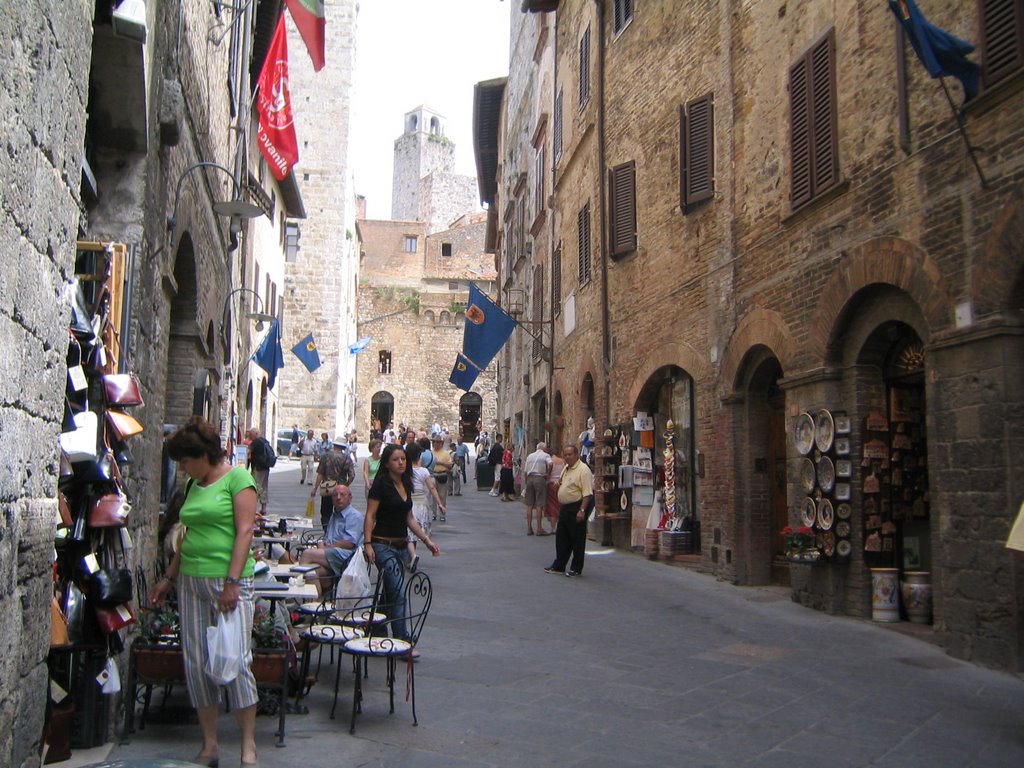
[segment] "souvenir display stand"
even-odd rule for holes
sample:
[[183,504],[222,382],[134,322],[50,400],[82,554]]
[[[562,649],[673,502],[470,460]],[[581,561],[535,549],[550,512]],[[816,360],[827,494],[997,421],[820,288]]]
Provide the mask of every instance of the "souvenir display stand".
[[[142,425],[129,411],[143,404],[138,380],[128,371],[121,344],[125,280],[129,267],[126,247],[114,244],[78,243],[75,280],[69,288],[72,311],[67,354],[68,376],[60,448],[61,462],[58,496],[59,515],[55,542],[53,630],[49,657],[50,697],[48,712],[57,713],[72,708],[70,748],[89,748],[105,742],[108,728],[108,696],[121,690],[116,656],[124,650],[125,630],[135,620],[130,538],[126,526],[131,507],[123,479],[132,461],[127,439],[142,432]],[[63,758],[50,752],[46,762],[55,762]],[[50,718],[51,731],[60,718]]]
[[852,552],[852,473],[849,418],[843,413],[821,409],[814,415],[805,411],[797,417],[794,437],[796,448],[800,457],[798,478],[802,496],[799,509],[799,525],[809,528],[814,538],[814,547],[798,553],[787,553],[788,558],[801,562],[849,562]]

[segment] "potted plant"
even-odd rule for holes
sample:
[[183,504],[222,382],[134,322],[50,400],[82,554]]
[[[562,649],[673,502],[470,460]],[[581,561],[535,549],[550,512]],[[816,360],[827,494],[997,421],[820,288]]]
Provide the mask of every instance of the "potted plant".
[[288,665],[288,651],[285,631],[276,623],[273,613],[262,604],[258,604],[254,612],[252,636],[252,653],[253,657],[251,668],[258,683],[271,683],[278,684],[283,681]]
[[162,608],[148,609],[141,612],[140,621],[141,633],[132,646],[136,674],[141,682],[156,681],[173,681],[184,680],[183,658],[180,643],[180,630],[178,613],[175,606],[168,603]]
[[820,552],[815,545],[815,537],[810,527],[804,525],[797,528],[788,525],[779,532],[784,538],[784,550],[787,558],[792,561],[803,562],[815,562],[820,556]]

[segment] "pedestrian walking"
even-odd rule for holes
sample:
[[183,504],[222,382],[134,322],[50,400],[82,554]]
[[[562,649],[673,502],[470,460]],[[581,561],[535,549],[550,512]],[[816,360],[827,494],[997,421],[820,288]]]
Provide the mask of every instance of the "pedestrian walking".
[[[219,762],[217,728],[221,687],[206,675],[207,647],[206,630],[216,624],[218,615],[240,612],[243,658],[249,657],[254,613],[253,596],[254,561],[250,551],[258,499],[252,475],[241,467],[230,467],[216,428],[200,416],[192,416],[186,424],[170,436],[167,442],[168,455],[190,479],[179,515],[186,532],[163,577],[151,589],[147,597],[151,606],[162,607],[176,582],[180,609],[181,642],[189,697],[198,714],[203,746],[192,762],[215,768]],[[248,664],[241,664],[237,677],[225,686],[241,735],[241,765],[256,766],[255,720],[258,697],[255,680]]]
[[276,463],[277,458],[274,449],[266,438],[262,437],[259,429],[251,428],[247,433],[250,442],[247,457],[246,469],[249,469],[256,484],[259,497],[260,514],[265,516],[269,495],[269,471]]
[[504,452],[504,447],[502,444],[502,436],[499,432],[494,435],[494,441],[490,446],[487,456],[487,462],[493,468],[495,468],[494,481],[489,495],[493,497],[497,497],[500,483],[500,470],[502,463],[502,459]]
[[544,530],[544,519],[547,497],[547,483],[552,470],[552,461],[546,450],[546,444],[542,441],[537,443],[535,451],[527,456],[524,463],[525,485],[524,491],[526,507],[527,535],[534,535],[534,515],[536,518],[536,533],[541,536],[548,535]]
[[[422,450],[416,443],[407,448],[407,462],[411,464],[412,470],[413,498],[413,515],[429,537],[431,530],[431,523],[433,516],[431,509],[441,511],[441,519],[444,520],[445,506],[439,495],[435,480],[431,473],[421,465]],[[408,537],[409,571],[414,573],[417,569],[419,559],[416,553],[416,535],[410,530]]]
[[311,428],[299,442],[300,464],[300,484],[307,484],[312,485],[315,474],[314,464],[319,455],[320,443],[315,438],[314,432]]
[[310,496],[314,497],[317,493],[321,493],[321,527],[326,531],[333,510],[332,493],[335,486],[339,484],[350,486],[355,476],[355,471],[352,462],[344,452],[343,438],[337,436],[334,441],[330,452],[322,456],[319,464],[313,489]]
[[563,455],[566,465],[561,477],[558,490],[560,509],[556,533],[556,556],[551,565],[543,570],[549,573],[564,573],[568,578],[581,576],[584,562],[586,539],[586,518],[590,511],[593,498],[593,475],[588,465],[580,459],[579,451],[575,445],[569,444],[563,448]]
[[440,522],[446,522],[445,504],[447,497],[448,486],[451,470],[454,464],[454,458],[445,446],[443,436],[439,431],[431,436],[431,451],[434,457],[432,476],[437,489],[437,502],[434,506],[435,513],[439,518]]
[[379,470],[381,459],[382,439],[375,438],[370,440],[368,447],[370,454],[363,462],[362,469],[364,484],[364,491],[368,498],[369,490],[376,475]]

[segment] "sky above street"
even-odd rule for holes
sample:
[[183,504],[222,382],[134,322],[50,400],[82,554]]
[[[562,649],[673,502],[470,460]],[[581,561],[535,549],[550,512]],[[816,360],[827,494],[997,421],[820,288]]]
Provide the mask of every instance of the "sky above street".
[[423,104],[445,116],[446,135],[456,144],[456,173],[476,176],[472,142],[473,88],[476,82],[504,76],[508,73],[509,22],[512,5],[518,10],[519,0],[449,0],[441,4],[421,0],[361,0],[358,18],[351,155],[357,193],[367,197],[367,218],[386,219],[390,217],[394,142],[403,132],[403,114]]

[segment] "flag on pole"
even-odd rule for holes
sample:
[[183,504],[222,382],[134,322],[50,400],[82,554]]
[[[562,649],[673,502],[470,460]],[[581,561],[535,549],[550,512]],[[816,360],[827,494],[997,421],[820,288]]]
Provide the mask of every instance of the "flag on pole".
[[367,347],[372,342],[372,337],[365,337],[349,345],[348,348],[350,355],[353,356],[357,354]]
[[298,148],[290,96],[286,27],[283,14],[279,20],[259,77],[257,107],[259,115],[257,134],[259,148],[277,180],[283,180],[290,172],[292,167],[298,160]]
[[463,353],[479,370],[485,369],[511,335],[517,323],[474,284],[470,282],[464,334]]
[[965,56],[974,50],[973,45],[930,23],[917,7],[914,0],[888,0],[888,4],[907,36],[919,59],[933,79],[951,75],[960,81],[964,89],[966,102],[976,96],[979,90],[980,67]]
[[469,392],[481,371],[467,358],[461,354],[457,354],[457,358],[449,380],[453,384],[459,388]]
[[318,369],[322,364],[312,332],[295,346],[291,350],[311,373]]
[[319,72],[325,65],[325,9],[323,0],[286,0],[286,4],[307,49],[313,65],[314,72]]
[[284,367],[284,358],[280,340],[280,326],[276,318],[271,321],[270,330],[264,338],[257,350],[253,355],[252,360],[268,374],[268,388],[272,389],[275,385],[277,372]]

